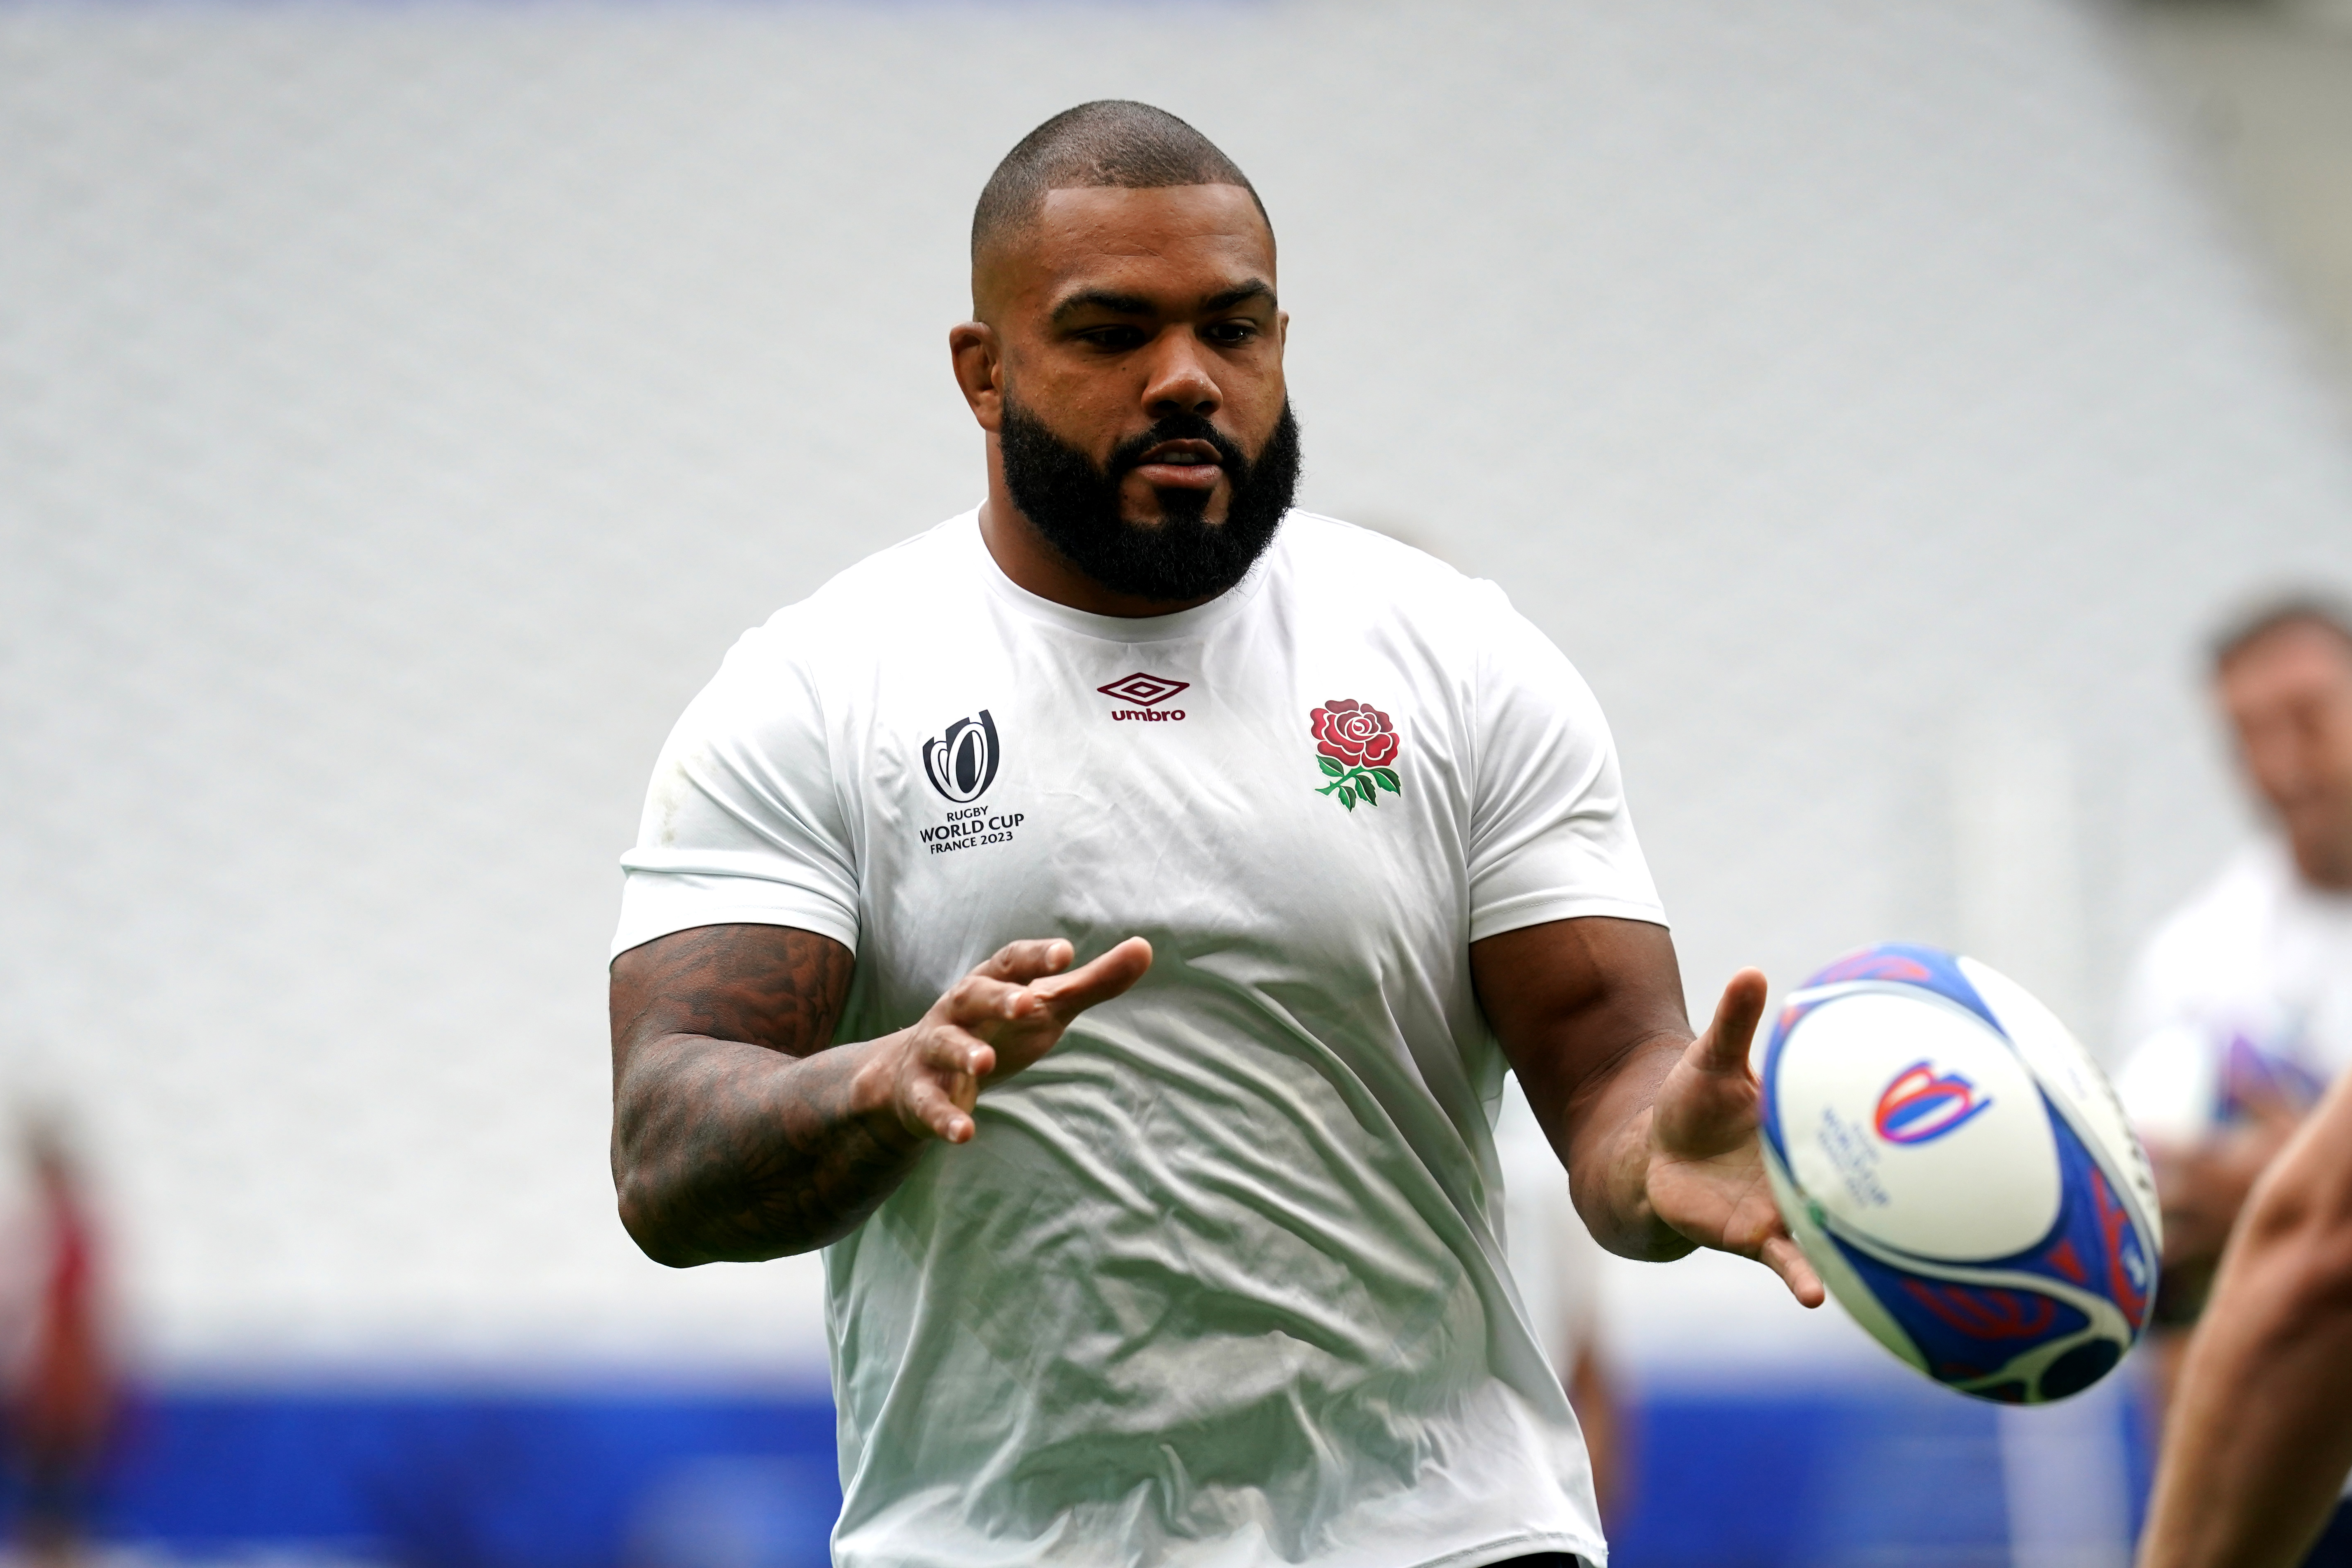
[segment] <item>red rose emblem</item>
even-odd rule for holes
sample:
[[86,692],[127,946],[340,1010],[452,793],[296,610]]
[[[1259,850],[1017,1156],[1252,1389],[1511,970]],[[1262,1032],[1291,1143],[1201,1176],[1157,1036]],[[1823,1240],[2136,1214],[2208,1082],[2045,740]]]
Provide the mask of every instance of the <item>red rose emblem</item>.
[[1312,710],[1312,727],[1318,752],[1352,768],[1386,766],[1396,755],[1400,742],[1388,715],[1356,700],[1332,700]]

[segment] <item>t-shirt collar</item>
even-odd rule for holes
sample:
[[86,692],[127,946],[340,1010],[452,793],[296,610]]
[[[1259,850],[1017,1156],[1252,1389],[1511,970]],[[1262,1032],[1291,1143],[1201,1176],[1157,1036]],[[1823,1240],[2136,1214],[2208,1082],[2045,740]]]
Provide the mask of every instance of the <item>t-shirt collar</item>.
[[1238,584],[1208,603],[1163,616],[1139,617],[1111,616],[1083,611],[1038,595],[1020,586],[1006,575],[988,550],[977,521],[977,506],[951,523],[962,531],[988,591],[1026,616],[1102,640],[1128,644],[1154,643],[1197,637],[1241,610],[1257,595],[1284,542],[1280,533]]

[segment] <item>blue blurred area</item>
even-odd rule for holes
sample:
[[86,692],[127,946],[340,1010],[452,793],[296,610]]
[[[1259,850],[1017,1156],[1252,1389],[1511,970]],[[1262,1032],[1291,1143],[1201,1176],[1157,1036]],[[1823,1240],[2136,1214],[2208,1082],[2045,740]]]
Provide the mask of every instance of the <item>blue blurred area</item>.
[[[108,1500],[108,1535],[184,1558],[216,1558],[265,1549],[458,1568],[797,1568],[826,1563],[826,1537],[837,1506],[833,1409],[824,1398],[668,1393],[276,1392],[163,1392],[144,1403]],[[1633,1409],[1637,1475],[1630,1509],[1612,1532],[1614,1568],[1845,1568],[1899,1563],[1925,1568],[2004,1568],[2011,1562],[1997,1411],[1936,1389],[1874,1382],[1866,1386],[1736,1391],[1653,1389]],[[2129,1410],[2117,1407],[2134,1447],[2134,1495],[2145,1489],[2146,1461]]]
[[302,1548],[369,1560],[466,1568],[599,1568],[625,1563],[647,1568],[803,1568],[828,1562],[827,1536],[839,1505],[830,1401],[670,1393],[273,1392],[164,1393],[148,1399],[134,1425],[107,1501],[106,1534],[190,1557],[215,1557],[262,1548]]
[[[1998,1408],[1928,1387],[1874,1381],[1866,1389],[1814,1388],[1765,1392],[1653,1391],[1635,1406],[1635,1476],[1630,1506],[1612,1531],[1612,1568],[1857,1568],[1866,1564],[1922,1568],[2008,1568],[2011,1562]],[[2118,1405],[2135,1500],[2145,1494],[2149,1467],[2134,1410]]]

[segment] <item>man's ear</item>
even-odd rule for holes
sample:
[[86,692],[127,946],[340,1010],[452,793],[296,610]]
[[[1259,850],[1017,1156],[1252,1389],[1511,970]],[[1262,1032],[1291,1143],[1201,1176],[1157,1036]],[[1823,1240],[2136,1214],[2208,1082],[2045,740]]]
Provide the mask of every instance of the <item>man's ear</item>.
[[1002,361],[997,335],[988,324],[974,320],[951,328],[949,339],[953,370],[958,384],[981,427],[989,432],[998,432],[1002,419]]

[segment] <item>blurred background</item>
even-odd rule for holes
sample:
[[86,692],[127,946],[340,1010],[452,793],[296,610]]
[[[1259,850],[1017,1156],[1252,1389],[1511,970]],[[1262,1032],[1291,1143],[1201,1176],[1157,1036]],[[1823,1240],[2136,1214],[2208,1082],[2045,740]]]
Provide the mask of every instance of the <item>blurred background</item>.
[[[1193,120],[1252,174],[1277,225],[1310,507],[1397,533],[1501,584],[1580,663],[1610,711],[1697,1009],[1743,962],[1788,986],[1845,947],[1897,936],[1969,948],[2031,984],[2099,1049],[2134,946],[2251,831],[2200,684],[2202,636],[2247,595],[2286,583],[2352,584],[2352,5],[1975,0],[1461,4],[701,0],[7,0],[0,11],[0,1149],[22,1223],[0,1236],[0,1331],[81,1314],[109,1412],[100,1533],[123,1561],[755,1567],[820,1563],[835,1496],[817,1260],[668,1272],[641,1258],[613,1217],[603,975],[624,849],[665,731],[739,632],[860,557],[975,502],[982,446],[946,373],[971,203],[992,165],[1034,122],[1085,98],[1142,97]],[[2121,1565],[2147,1460],[2124,1382],[2065,1407],[1998,1414],[1915,1383],[1832,1309],[1804,1315],[1748,1264],[1604,1267],[1598,1331],[1626,1417],[1618,1564]],[[64,1211],[32,1153],[68,1151]]]

